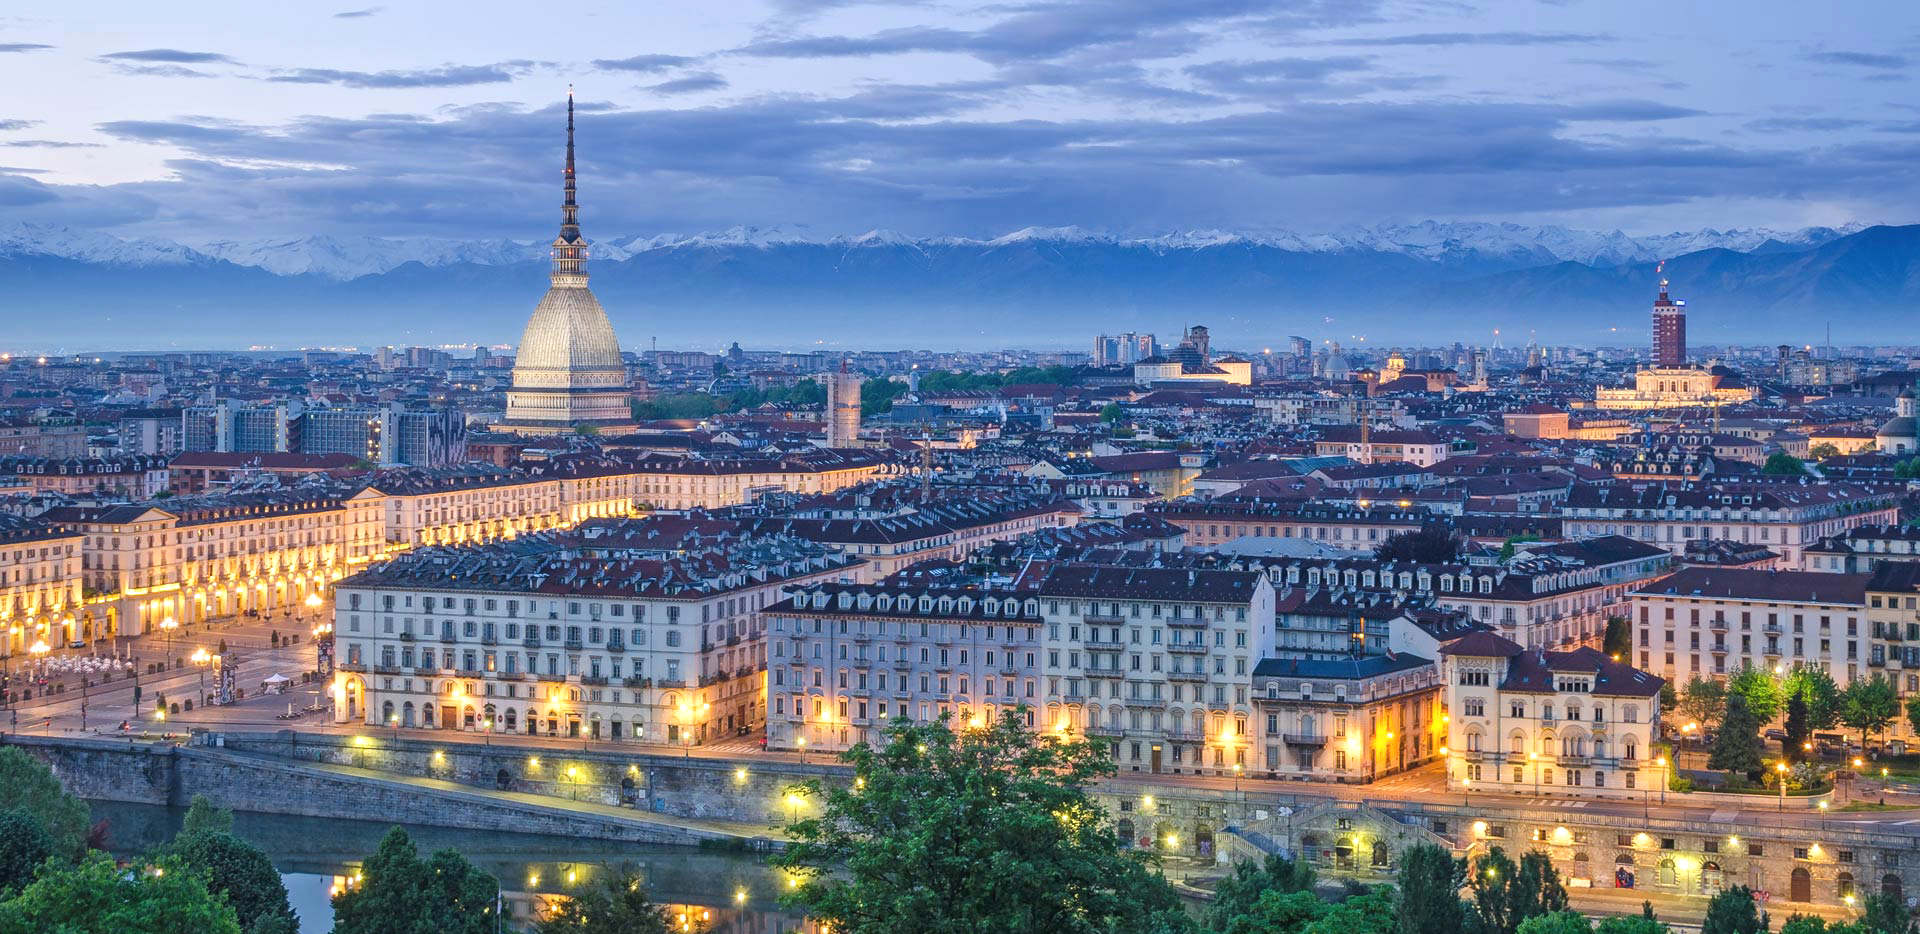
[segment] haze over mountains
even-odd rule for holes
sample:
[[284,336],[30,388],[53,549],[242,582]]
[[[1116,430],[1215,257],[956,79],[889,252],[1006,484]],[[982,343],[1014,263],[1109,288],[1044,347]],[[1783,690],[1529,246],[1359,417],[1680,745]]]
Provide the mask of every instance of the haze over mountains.
[[[1209,323],[1222,346],[1252,348],[1295,334],[1384,345],[1422,340],[1490,341],[1494,327],[1516,344],[1531,330],[1544,342],[1643,344],[1657,260],[1667,259],[1675,295],[1690,301],[1693,342],[1818,341],[1829,318],[1837,341],[1876,341],[1920,311],[1920,226],[1715,230],[1644,237],[1508,224],[1429,222],[1332,233],[1194,231],[1134,239],[1075,228],[1029,228],[991,239],[909,237],[886,231],[835,237],[802,229],[738,228],[714,234],[605,237],[594,242],[592,281],[626,347],[722,345],[736,339],[749,346],[1082,346],[1094,332],[1133,329],[1172,333],[1184,323]],[[545,285],[545,241],[304,237],[184,244],[27,223],[0,228],[0,300],[9,320],[8,350],[514,342]]]

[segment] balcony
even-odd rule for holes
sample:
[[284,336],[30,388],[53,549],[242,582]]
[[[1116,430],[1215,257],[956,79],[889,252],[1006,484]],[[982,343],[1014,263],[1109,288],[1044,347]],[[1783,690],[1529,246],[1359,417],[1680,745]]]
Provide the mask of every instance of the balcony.
[[1327,745],[1328,737],[1321,735],[1299,734],[1287,733],[1282,735],[1283,741],[1286,745],[1319,747]]
[[522,641],[523,646],[527,648],[540,648],[542,644],[540,637],[531,635],[525,637]]
[[582,685],[597,686],[607,686],[610,680],[604,676],[587,675],[580,678]]
[[1564,767],[1585,767],[1591,765],[1592,761],[1590,756],[1585,755],[1561,755],[1556,758],[1557,764]]
[[580,651],[584,650],[584,644],[582,640],[576,639],[569,639],[564,642],[564,650],[573,651]]
[[481,644],[486,645],[498,645],[498,639],[493,635],[483,635],[480,640]]
[[1177,627],[1204,628],[1208,625],[1206,619],[1187,617],[1173,618],[1165,620],[1166,624]]
[[468,679],[477,679],[485,677],[486,672],[478,669],[464,669],[456,669],[456,677]]
[[1061,695],[1063,701],[1070,704],[1077,704],[1084,703],[1088,697],[1085,694],[1077,692],[1066,692]]
[[1119,680],[1125,677],[1124,672],[1118,669],[1104,668],[1100,669],[1091,669],[1086,672],[1086,676],[1090,678],[1111,679]]
[[1187,642],[1185,643],[1171,643],[1166,646],[1168,650],[1175,653],[1203,655],[1207,653],[1209,647],[1204,644]]
[[361,663],[349,662],[343,662],[338,665],[339,670],[347,672],[364,673],[368,670],[366,665]]
[[508,671],[504,672],[497,672],[495,676],[498,680],[507,681],[519,681],[524,680],[525,676],[523,673],[516,671]]
[[1120,640],[1114,639],[1107,639],[1090,636],[1084,640],[1085,647],[1096,649],[1119,649],[1124,644]]
[[1156,709],[1164,709],[1169,702],[1163,698],[1132,697],[1125,700],[1126,706]]
[[400,641],[410,643],[416,640],[415,634],[411,632],[401,632],[399,636]]
[[1166,678],[1171,681],[1205,683],[1208,679],[1208,675],[1204,672],[1175,671],[1166,673]]
[[1089,726],[1084,731],[1087,736],[1117,739],[1124,736],[1125,732],[1122,728],[1107,726]]
[[622,684],[627,687],[632,688],[642,688],[650,686],[650,679],[638,676],[624,678]]
[[1092,624],[1109,625],[1120,624],[1124,622],[1123,616],[1102,611],[1089,611],[1082,617],[1085,622]]
[[443,631],[438,638],[441,643],[450,644],[457,642],[455,635],[449,632],[445,632]]
[[623,653],[626,649],[624,643],[616,641],[609,641],[605,647],[606,651],[613,653]]
[[398,665],[388,664],[377,664],[373,666],[373,672],[381,674],[397,674],[401,673],[401,669]]

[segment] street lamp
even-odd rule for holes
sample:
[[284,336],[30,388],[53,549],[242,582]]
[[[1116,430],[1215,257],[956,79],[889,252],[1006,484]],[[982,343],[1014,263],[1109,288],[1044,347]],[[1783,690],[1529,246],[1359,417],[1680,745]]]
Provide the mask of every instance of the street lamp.
[[317,592],[314,592],[309,594],[303,602],[306,608],[311,612],[317,612],[324,602]]
[[1656,764],[1662,769],[1661,798],[1664,805],[1666,803],[1668,786],[1670,784],[1668,766],[1668,759],[1664,756],[1657,757]]
[[1240,790],[1240,778],[1243,771],[1243,766],[1236,762],[1232,767],[1234,778],[1234,789],[1237,794]]
[[1542,765],[1539,761],[1539,757],[1536,753],[1528,752],[1528,760],[1534,764],[1534,787],[1536,798],[1538,795],[1541,775]]
[[1786,793],[1786,778],[1787,764],[1783,761],[1776,764],[1776,769],[1779,794],[1779,800],[1778,811],[1784,811],[1784,804]]
[[174,630],[178,628],[178,623],[172,615],[167,615],[159,625],[166,635],[165,647],[165,657],[163,661],[163,669],[171,669],[172,665],[171,648],[171,642]]
[[806,763],[806,754],[807,738],[803,735],[796,738],[796,743],[799,749],[802,763]]
[[205,687],[206,667],[213,657],[203,646],[194,651],[189,659],[199,670],[200,698],[199,703],[203,708],[206,704],[206,694]]
[[801,797],[798,793],[790,792],[786,796],[785,800],[789,810],[789,826],[797,821],[797,809],[801,801]]

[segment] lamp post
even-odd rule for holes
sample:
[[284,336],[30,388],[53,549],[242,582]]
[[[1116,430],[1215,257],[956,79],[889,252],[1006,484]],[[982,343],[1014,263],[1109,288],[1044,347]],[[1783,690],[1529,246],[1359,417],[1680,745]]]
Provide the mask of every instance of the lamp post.
[[1534,764],[1534,789],[1536,797],[1539,795],[1539,789],[1542,765],[1539,761],[1539,756],[1535,753],[1529,752],[1528,756],[1528,760]]
[[199,671],[199,690],[200,698],[199,703],[203,708],[206,704],[206,694],[205,687],[206,667],[210,662],[213,656],[202,646],[195,650],[189,657],[189,661],[193,663]]
[[317,592],[312,592],[307,596],[303,602],[310,614],[317,615],[318,611],[324,602]]
[[1243,771],[1243,766],[1237,762],[1232,765],[1234,780],[1234,789],[1237,795],[1240,790],[1240,778]]
[[1657,757],[1656,763],[1661,767],[1662,773],[1661,798],[1664,806],[1666,802],[1667,791],[1670,784],[1669,775],[1670,775],[1668,759],[1664,756]]
[[173,633],[179,624],[172,615],[168,615],[159,623],[160,627],[166,635],[165,646],[165,656],[163,660],[163,670],[171,670],[173,663],[171,652],[171,644]]
[[334,623],[323,620],[314,625],[311,631],[316,651],[316,671],[323,682],[330,680],[333,673],[334,653]]
[[797,822],[797,808],[800,803],[801,799],[799,794],[790,791],[786,796],[786,800],[789,810],[789,826]]
[[802,763],[806,763],[806,755],[807,739],[803,734],[796,739],[796,743],[799,749]]

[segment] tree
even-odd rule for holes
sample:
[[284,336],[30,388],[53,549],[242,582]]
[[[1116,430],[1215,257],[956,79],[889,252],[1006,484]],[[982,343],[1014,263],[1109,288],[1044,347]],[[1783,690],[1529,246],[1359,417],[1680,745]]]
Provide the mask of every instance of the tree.
[[1909,698],[1906,704],[1906,715],[1916,734],[1920,734],[1920,694]]
[[1074,932],[1192,929],[1176,894],[1146,856],[1124,851],[1107,814],[1088,794],[1089,784],[1116,771],[1102,743],[1068,735],[1039,739],[1014,709],[993,722],[956,732],[943,720],[917,724],[900,717],[889,725],[882,745],[859,743],[840,756],[855,772],[851,787],[812,781],[797,788],[817,813],[792,826],[793,843],[774,861],[798,882],[781,900],[841,933],[875,934],[988,930]]
[[1216,885],[1214,899],[1208,907],[1205,917],[1205,926],[1210,930],[1224,930],[1232,918],[1251,913],[1254,906],[1268,891],[1283,894],[1314,891],[1315,875],[1311,865],[1303,861],[1294,861],[1276,854],[1269,854],[1262,863],[1246,860],[1235,862],[1232,872]]
[[1832,677],[1825,668],[1806,666],[1796,669],[1788,675],[1782,686],[1783,695],[1790,697],[1798,696],[1806,702],[1809,726],[1813,731],[1832,729],[1838,723],[1839,703],[1839,689]]
[[65,791],[48,768],[19,748],[10,746],[0,749],[0,810],[18,809],[38,819],[53,841],[56,854],[69,859],[78,859],[84,853],[89,824],[89,811],[85,804]]
[[1109,403],[1103,406],[1099,416],[1102,421],[1112,424],[1121,421],[1125,416],[1124,410],[1116,403]]
[[1768,475],[1789,476],[1805,476],[1810,474],[1802,460],[1784,452],[1777,452],[1768,456],[1761,473]]
[[242,934],[235,912],[218,893],[211,892],[199,874],[175,862],[139,863],[123,870],[106,854],[95,852],[74,867],[48,864],[16,898],[0,903],[0,934],[65,934],[69,932],[137,932],[141,934]]
[[1517,929],[1517,934],[1593,934],[1593,925],[1579,912],[1568,910],[1562,910],[1549,913],[1536,915],[1522,922]]
[[1670,934],[1670,928],[1665,924],[1652,917],[1650,903],[1642,903],[1646,913],[1638,916],[1611,916],[1603,919],[1596,925],[1594,934]]
[[1811,458],[1822,459],[1837,456],[1841,453],[1835,444],[1828,442],[1824,442],[1811,447],[1809,453]]
[[1270,934],[1274,932],[1299,932],[1307,926],[1326,917],[1332,906],[1311,891],[1288,892],[1268,888],[1251,902],[1225,916],[1217,923],[1209,922],[1205,929],[1220,934]]
[[[1396,934],[1394,897],[1390,888],[1381,886],[1371,891],[1351,896],[1332,906],[1323,917],[1300,928],[1300,934]],[[1258,929],[1261,934],[1280,929]]]
[[1725,711],[1709,757],[1708,768],[1751,775],[1760,772],[1763,766],[1761,757],[1762,745],[1758,735],[1759,723],[1749,709],[1745,694],[1730,691],[1726,699]]
[[1514,917],[1510,885],[1516,867],[1501,847],[1495,846],[1476,859],[1467,880],[1472,902],[1472,928],[1480,934],[1514,934],[1520,919]]
[[1758,723],[1768,723],[1780,714],[1784,700],[1780,684],[1770,672],[1749,665],[1744,667],[1730,678],[1727,684],[1727,692],[1731,694],[1738,693],[1744,697],[1749,711]]
[[33,880],[36,871],[55,851],[55,842],[39,819],[19,808],[0,812],[0,893],[17,892]]
[[1433,844],[1419,844],[1402,852],[1398,874],[1399,901],[1397,908],[1397,930],[1402,934],[1460,934],[1464,926],[1465,910],[1458,893],[1464,881],[1465,861],[1455,859],[1445,849]]
[[181,863],[204,874],[210,889],[224,894],[249,934],[295,934],[298,926],[280,875],[265,852],[231,833],[232,813],[216,807],[202,796],[195,796],[182,832],[169,844],[168,853]]
[[1516,923],[1537,916],[1569,910],[1568,895],[1548,854],[1537,850],[1532,850],[1523,855],[1511,880],[1513,916]]
[[670,923],[665,909],[651,900],[638,870],[629,864],[605,871],[587,890],[556,905],[545,919],[536,925],[537,934],[665,934],[697,930],[692,926],[676,928]]
[[1613,658],[1624,661],[1630,657],[1632,636],[1632,628],[1631,621],[1625,617],[1611,616],[1607,621],[1603,645],[1603,652]]
[[498,886],[494,878],[473,866],[455,851],[441,850],[422,861],[412,841],[400,827],[392,828],[362,867],[357,883],[334,895],[335,934],[492,934],[496,927],[494,912]]
[[1802,697],[1795,695],[1789,697],[1786,706],[1782,744],[1783,756],[1789,760],[1798,761],[1806,756],[1804,746],[1810,735],[1808,720],[1807,703]]
[[1846,726],[1860,731],[1862,747],[1866,745],[1869,733],[1883,730],[1898,716],[1900,708],[1897,688],[1883,676],[1875,674],[1871,679],[1856,680],[1840,691],[1839,720]]
[[1759,911],[1751,889],[1743,884],[1724,889],[1710,900],[1701,928],[1701,934],[1760,934],[1770,928],[1770,921],[1765,913]]
[[1448,563],[1458,559],[1461,547],[1461,539],[1453,531],[1437,526],[1428,526],[1418,530],[1399,533],[1388,537],[1376,550],[1376,558],[1385,561],[1404,561],[1420,563]]
[[1899,896],[1876,891],[1863,899],[1863,913],[1858,925],[1866,930],[1862,934],[1915,934],[1920,931],[1920,922],[1915,922],[1908,908]]
[[180,836],[201,833],[233,833],[233,817],[231,811],[218,806],[204,795],[197,794],[192,797],[188,811],[184,816]]
[[1690,722],[1698,723],[1703,731],[1719,721],[1724,710],[1727,692],[1726,687],[1717,681],[1696,676],[1686,684],[1680,695],[1675,709]]

